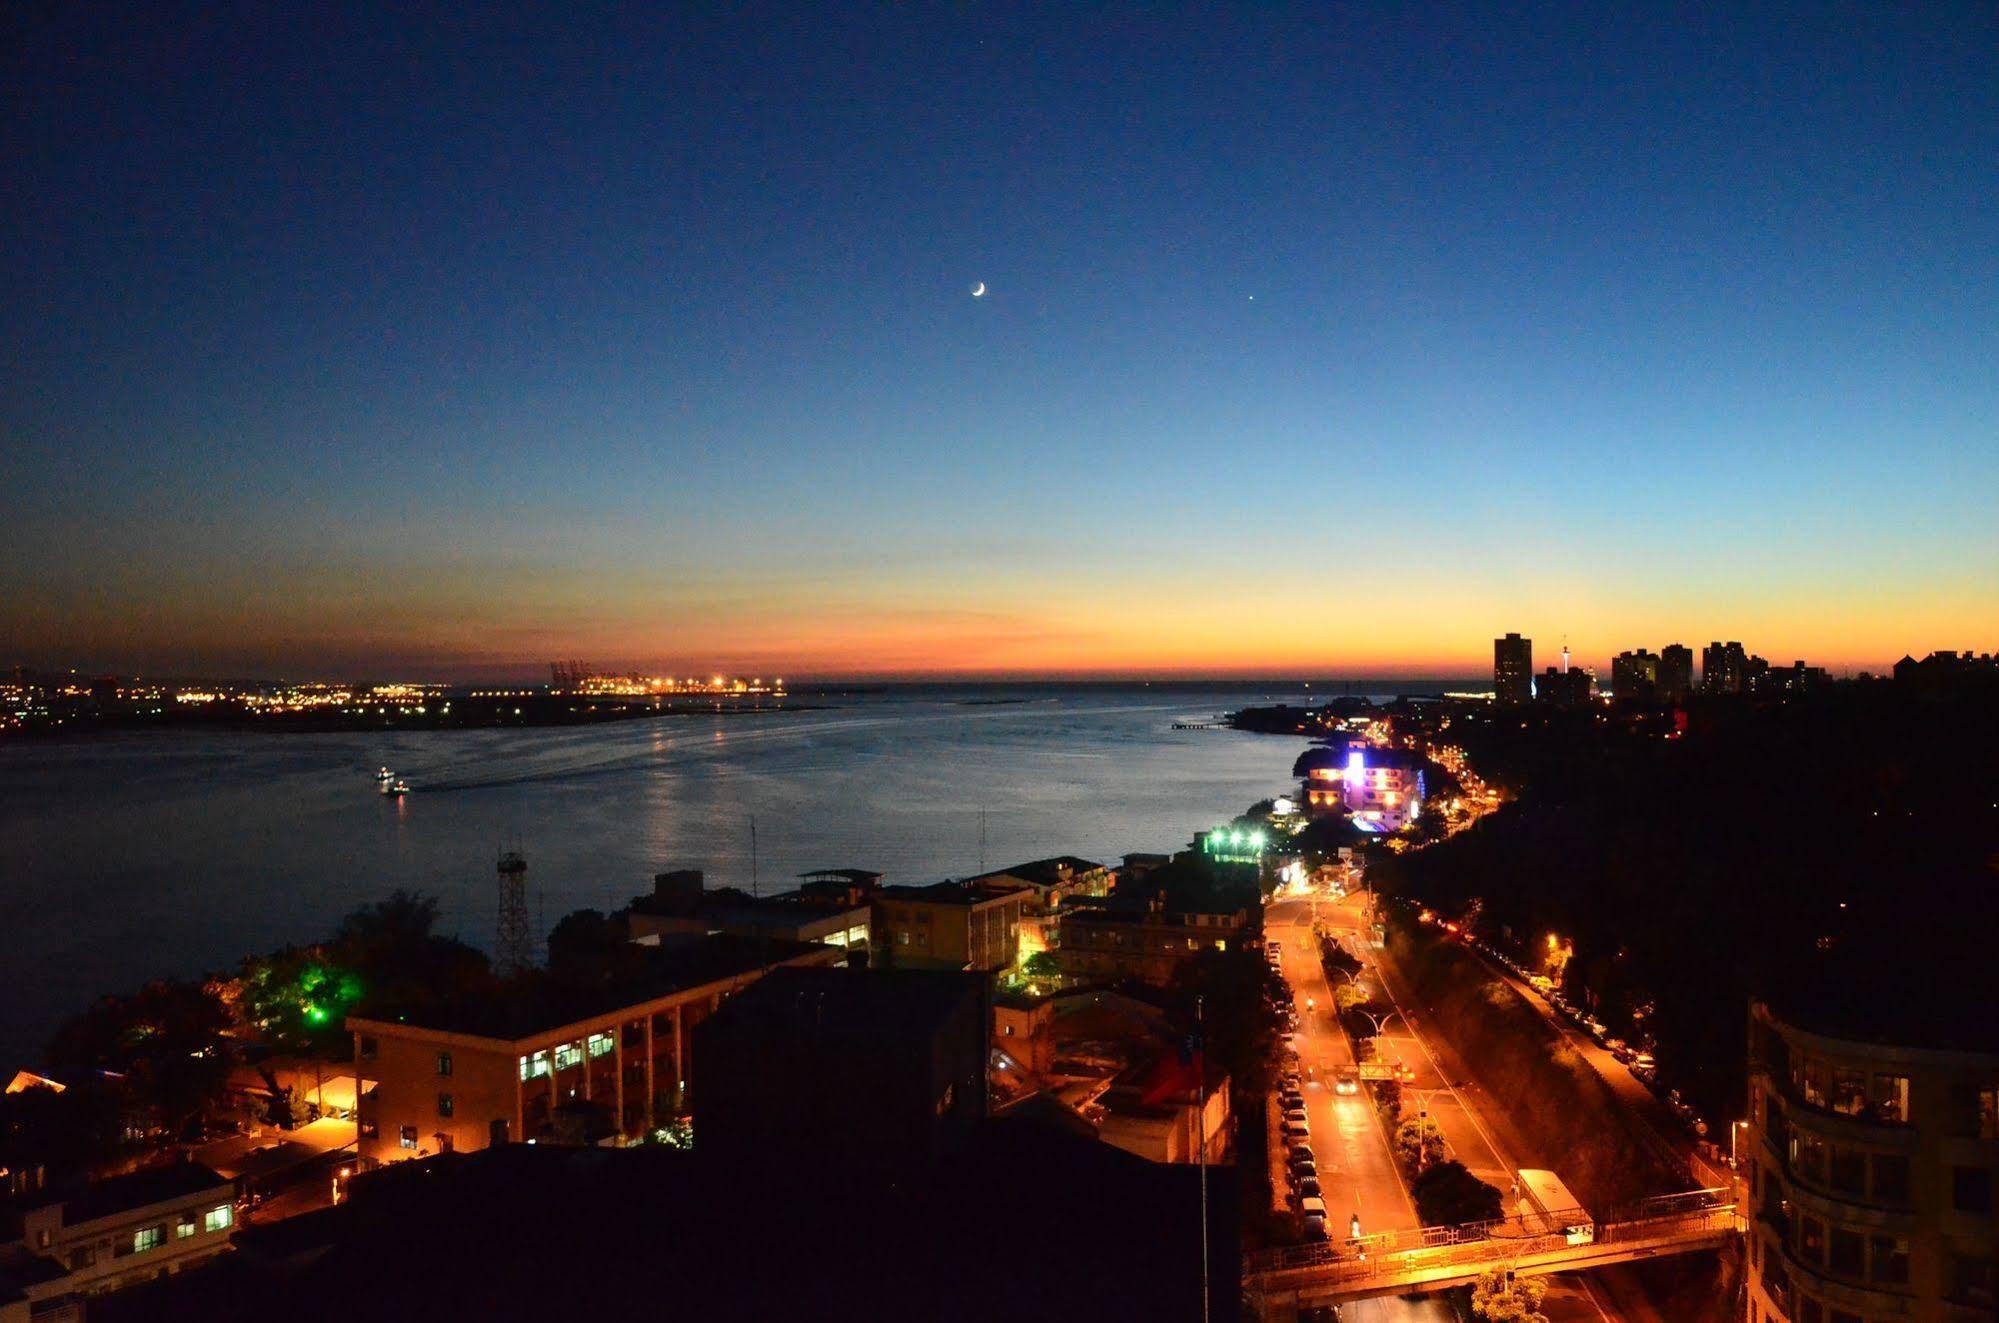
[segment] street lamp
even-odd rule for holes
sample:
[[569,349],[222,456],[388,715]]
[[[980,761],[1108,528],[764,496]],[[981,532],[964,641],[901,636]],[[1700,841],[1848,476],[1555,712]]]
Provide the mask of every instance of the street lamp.
[[[1374,1013],[1363,1010],[1359,1012],[1373,1025],[1376,1038],[1382,1036],[1383,1028],[1388,1021],[1401,1016],[1400,1008],[1394,1008],[1378,1016]],[[1405,1029],[1407,1024],[1405,1019]]]

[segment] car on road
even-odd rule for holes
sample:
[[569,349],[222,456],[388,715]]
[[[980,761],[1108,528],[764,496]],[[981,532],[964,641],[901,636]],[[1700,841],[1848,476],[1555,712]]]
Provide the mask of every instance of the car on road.
[[1343,1096],[1353,1096],[1359,1094],[1360,1086],[1358,1071],[1352,1068],[1342,1068],[1336,1074],[1333,1087],[1336,1094]]

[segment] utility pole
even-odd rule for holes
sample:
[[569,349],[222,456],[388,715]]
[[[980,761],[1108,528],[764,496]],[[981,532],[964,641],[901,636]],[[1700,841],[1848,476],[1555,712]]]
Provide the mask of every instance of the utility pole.
[[1197,1098],[1198,1102],[1195,1128],[1199,1166],[1201,1241],[1201,1282],[1203,1323],[1208,1323],[1210,1316],[1210,1266],[1205,1118],[1206,1100],[1206,1072],[1204,997],[1196,996],[1197,1024],[1196,1041],[1200,1059]]

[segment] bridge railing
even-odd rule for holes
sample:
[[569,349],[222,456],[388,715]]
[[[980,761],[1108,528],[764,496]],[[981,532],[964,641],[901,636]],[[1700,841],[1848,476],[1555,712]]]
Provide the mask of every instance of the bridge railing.
[[1550,1233],[1555,1228],[1594,1222],[1589,1210],[1578,1207],[1547,1214],[1527,1214],[1462,1224],[1401,1229],[1304,1245],[1277,1248],[1249,1256],[1248,1266],[1252,1271],[1311,1266],[1355,1260],[1375,1259],[1407,1251],[1496,1240],[1513,1242]]
[[1591,1240],[1572,1241],[1565,1228],[1590,1222],[1586,1210],[1462,1225],[1385,1233],[1320,1245],[1289,1247],[1250,1256],[1244,1266],[1249,1277],[1306,1272],[1318,1283],[1344,1284],[1412,1277],[1441,1266],[1460,1267],[1570,1251],[1586,1253],[1589,1246],[1663,1239],[1692,1239],[1735,1228],[1737,1219],[1733,1204],[1693,1203],[1686,1210],[1658,1212],[1594,1225]]
[[1718,1186],[1670,1194],[1648,1197],[1617,1206],[1607,1221],[1634,1221],[1662,1215],[1699,1211],[1730,1202],[1730,1191],[1725,1187]]

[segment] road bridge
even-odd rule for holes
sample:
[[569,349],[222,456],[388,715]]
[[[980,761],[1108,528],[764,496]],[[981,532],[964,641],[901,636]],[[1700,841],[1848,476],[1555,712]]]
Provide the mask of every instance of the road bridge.
[[[1532,1214],[1461,1226],[1424,1228],[1266,1251],[1246,1258],[1244,1288],[1265,1323],[1294,1317],[1300,1309],[1380,1296],[1424,1293],[1467,1284],[1499,1266],[1523,1275],[1582,1270],[1652,1257],[1721,1248],[1742,1230],[1736,1206],[1711,1189],[1643,1201],[1598,1224],[1582,1209],[1548,1215]],[[1569,1227],[1590,1227],[1588,1232],[1569,1231]]]

